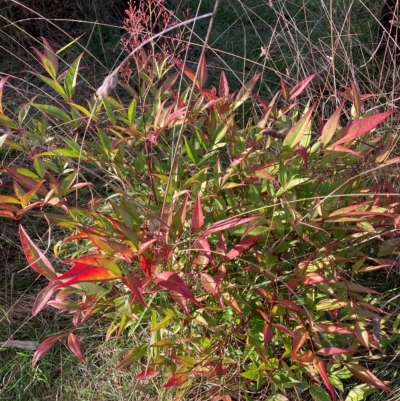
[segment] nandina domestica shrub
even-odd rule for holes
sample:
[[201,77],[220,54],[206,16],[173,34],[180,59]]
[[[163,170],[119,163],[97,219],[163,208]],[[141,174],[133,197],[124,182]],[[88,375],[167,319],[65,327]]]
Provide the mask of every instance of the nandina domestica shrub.
[[[313,77],[308,77],[291,88],[281,78],[281,90],[270,99],[252,94],[261,74],[254,75],[238,92],[231,93],[225,74],[222,70],[218,88],[207,88],[207,61],[202,57],[196,74],[177,58],[168,65],[163,58],[151,60],[151,75],[142,74],[138,91],[126,84],[131,97],[126,104],[107,94],[86,104],[73,100],[81,57],[60,73],[58,58],[44,39],[44,52],[36,51],[47,75],[34,74],[60,96],[57,105],[31,102],[22,105],[16,120],[5,114],[0,102],[0,124],[8,130],[1,139],[4,146],[29,158],[29,165],[1,167],[10,184],[0,198],[0,217],[18,219],[27,214],[60,226],[69,233],[53,250],[68,268],[55,268],[43,251],[39,249],[21,224],[20,233],[21,244],[31,268],[50,281],[37,297],[32,312],[37,315],[47,305],[72,315],[72,330],[45,339],[34,354],[33,365],[58,341],[66,337],[68,347],[82,362],[86,361],[80,345],[78,328],[96,314],[109,321],[105,339],[127,333],[138,335],[138,327],[150,333],[122,359],[118,369],[142,362],[143,370],[136,379],[149,379],[162,374],[166,379],[163,387],[178,387],[179,397],[201,376],[212,382],[226,376],[226,391],[268,389],[268,394],[284,396],[294,389],[315,399],[336,399],[345,391],[343,380],[351,376],[379,390],[390,391],[390,387],[372,374],[358,359],[369,352],[381,352],[379,328],[371,329],[388,312],[372,304],[377,292],[356,282],[359,274],[392,265],[391,255],[398,232],[399,204],[387,193],[396,191],[386,183],[372,186],[367,173],[398,163],[398,158],[387,159],[387,148],[375,146],[383,137],[375,128],[393,114],[394,110],[364,110],[362,96],[353,84],[342,91],[343,101],[327,121],[318,121],[313,104],[298,100]],[[53,146],[46,148],[45,132],[61,126],[66,134]],[[239,120],[239,108],[250,100],[260,105],[261,112],[256,108],[246,114],[247,120]],[[379,238],[377,255],[367,254],[366,244]],[[354,174],[361,160],[369,162],[370,170]],[[1,96],[8,79],[0,80]],[[231,375],[232,370],[240,372],[240,380]],[[351,103],[351,114],[343,109]]]

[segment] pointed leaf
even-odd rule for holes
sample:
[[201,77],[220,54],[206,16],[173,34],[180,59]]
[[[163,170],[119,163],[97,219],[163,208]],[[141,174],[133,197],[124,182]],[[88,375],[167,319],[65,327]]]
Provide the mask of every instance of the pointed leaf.
[[191,228],[196,232],[200,231],[202,228],[204,224],[204,219],[203,212],[201,206],[201,200],[200,193],[198,193],[196,197],[196,201],[195,201],[193,213],[191,223]]
[[253,217],[242,218],[236,217],[230,218],[213,223],[205,232],[204,235],[206,236],[211,234],[214,233],[227,230],[232,228],[249,222],[259,218],[259,216],[251,216]]
[[71,99],[75,91],[76,86],[77,82],[77,77],[79,69],[79,65],[82,57],[84,53],[81,53],[74,61],[69,68],[65,76],[64,85],[65,91],[69,99]]
[[228,253],[225,257],[229,260],[232,260],[240,256],[257,241],[260,237],[260,235],[256,235],[258,236],[254,236],[247,238],[234,246]]
[[188,381],[190,377],[190,373],[191,373],[185,366],[174,373],[172,377],[168,380],[166,384],[163,385],[163,388],[173,387],[176,386],[180,386]]
[[226,76],[225,72],[222,69],[220,76],[218,92],[220,97],[228,97],[229,95],[229,85]]
[[19,229],[20,240],[27,260],[30,266],[38,273],[44,276],[49,279],[56,279],[57,275],[53,267],[49,261],[45,256],[33,242],[28,235],[21,224],[20,224]]
[[132,274],[131,274],[127,276],[122,278],[122,282],[130,289],[137,298],[142,305],[147,308],[148,306],[142,295],[143,291],[141,279]]
[[341,133],[343,137],[334,143],[332,146],[340,145],[358,138],[375,128],[381,123],[388,117],[396,112],[396,110],[390,110],[385,112],[384,112],[363,118],[352,122],[346,126],[342,129]]
[[193,302],[200,307],[202,307],[201,305],[195,298],[181,278],[175,273],[171,272],[164,272],[157,275],[155,279],[157,285],[168,290],[177,292]]
[[0,79],[0,115],[3,114],[2,96],[3,96],[4,89],[6,82],[9,78],[9,76],[6,76]]
[[345,367],[357,378],[362,381],[374,387],[388,392],[392,392],[392,390],[388,387],[381,381],[371,372],[366,368],[360,365],[353,363],[344,363]]
[[292,100],[301,94],[305,88],[306,88],[310,81],[314,78],[316,74],[312,74],[312,75],[297,83],[290,91],[290,95],[288,100]]
[[283,142],[283,146],[292,149],[296,147],[301,141],[304,135],[308,130],[311,123],[311,118],[315,107],[315,103],[290,129],[285,138]]
[[314,401],[331,401],[331,397],[329,395],[326,391],[326,390],[321,387],[316,386],[314,385],[315,386],[310,386],[309,391]]
[[76,266],[66,273],[57,278],[56,281],[64,280],[72,277],[72,279],[61,284],[59,284],[57,288],[61,288],[65,287],[70,286],[77,283],[86,282],[111,281],[121,277],[118,275],[107,269],[98,267],[90,266],[80,267],[77,271],[71,272],[78,266]]
[[62,333],[64,334],[60,334],[52,336],[43,341],[38,347],[34,354],[32,361],[32,368],[34,368],[38,360],[46,353],[47,353],[58,340],[66,336],[66,333]]
[[348,394],[345,400],[346,401],[361,401],[363,400],[369,395],[376,391],[376,388],[367,384],[361,384],[352,388]]
[[203,56],[200,61],[198,67],[198,79],[200,88],[202,88],[204,87],[207,80],[208,75],[206,59],[205,56]]
[[135,376],[136,381],[137,380],[141,380],[150,379],[155,377],[159,375],[160,372],[155,370],[151,368],[150,368],[143,371],[139,374]]
[[116,370],[120,370],[138,361],[144,356],[146,355],[148,349],[148,345],[144,344],[134,348],[125,356],[121,362],[116,368]]
[[71,332],[68,337],[67,342],[68,346],[73,353],[82,363],[86,363],[86,361],[81,351],[80,344],[78,339],[76,335],[72,332]]
[[336,399],[337,399],[335,390],[330,381],[325,368],[323,361],[319,357],[315,357],[314,361],[313,362],[318,372],[322,378],[325,385],[328,389],[331,395],[331,397],[332,401],[336,401]]
[[51,283],[46,286],[46,287],[42,289],[36,297],[34,303],[32,311],[32,315],[35,316],[45,307],[47,306],[48,302],[52,296],[54,292],[56,285],[55,283]]
[[72,120],[71,116],[61,109],[57,107],[52,105],[42,104],[32,103],[32,105],[44,113],[57,118],[58,119],[65,122],[69,122]]
[[287,84],[284,80],[282,76],[280,76],[281,90],[284,100],[287,101],[290,99],[290,93],[289,88]]
[[340,118],[345,101],[343,101],[340,105],[338,109],[334,112],[325,124],[322,130],[321,137],[320,139],[323,145],[325,146],[330,142],[331,138],[335,135],[337,128],[339,124]]
[[239,91],[237,94],[233,103],[233,110],[235,110],[239,107],[250,97],[252,92],[255,85],[259,79],[262,73],[260,73],[262,72],[258,73],[246,83],[244,85]]

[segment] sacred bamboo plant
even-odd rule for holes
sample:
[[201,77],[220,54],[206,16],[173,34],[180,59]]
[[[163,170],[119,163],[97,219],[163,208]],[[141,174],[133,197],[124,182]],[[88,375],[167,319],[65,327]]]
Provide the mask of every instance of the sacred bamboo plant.
[[[150,334],[119,363],[118,370],[138,362],[143,368],[137,379],[164,377],[164,387],[177,387],[178,400],[200,376],[217,383],[225,376],[224,392],[267,390],[269,396],[280,395],[282,401],[294,392],[320,400],[352,399],[355,393],[365,396],[377,389],[390,392],[390,384],[377,379],[359,360],[373,353],[383,352],[379,341],[391,328],[391,312],[375,305],[376,290],[357,284],[358,275],[397,264],[391,257],[398,244],[400,206],[388,181],[372,186],[368,174],[400,162],[399,158],[389,159],[391,134],[376,128],[396,111],[364,109],[364,100],[371,96],[359,93],[354,82],[340,93],[343,100],[327,121],[317,120],[316,107],[303,96],[314,75],[291,87],[281,78],[281,89],[269,100],[253,93],[261,74],[255,74],[239,91],[231,93],[225,72],[221,71],[218,88],[207,87],[207,59],[201,57],[197,75],[180,58],[160,57],[146,61],[152,67],[141,71],[139,88],[125,84],[130,99],[119,100],[105,92],[99,101],[76,101],[75,92],[82,55],[60,72],[59,59],[45,39],[42,51],[35,49],[46,74],[33,73],[58,94],[58,105],[31,101],[21,105],[16,119],[6,114],[1,101],[8,78],[0,80],[0,124],[7,130],[1,138],[2,146],[26,157],[23,165],[1,166],[5,184],[0,200],[0,217],[21,220],[27,214],[63,228],[67,236],[54,247],[54,255],[64,263],[56,267],[20,224],[20,240],[30,267],[49,281],[32,305],[35,316],[47,305],[72,315],[72,329],[45,339],[34,354],[32,366],[58,341],[65,339],[69,348],[81,362],[85,362],[78,328],[97,315],[109,323],[104,339],[141,333],[144,328]],[[46,145],[46,134],[63,129],[56,144]],[[352,376],[363,383],[345,391],[346,380]],[[371,242],[379,243],[373,256],[365,250]],[[356,172],[361,160],[371,167],[366,172]],[[259,106],[238,113],[245,103]],[[238,370],[241,378],[231,375]]]

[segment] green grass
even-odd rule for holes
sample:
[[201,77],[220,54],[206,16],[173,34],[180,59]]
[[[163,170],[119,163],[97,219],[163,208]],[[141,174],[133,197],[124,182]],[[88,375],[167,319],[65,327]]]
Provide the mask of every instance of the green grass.
[[[228,70],[228,81],[234,82],[233,91],[259,71],[263,72],[262,83],[259,88],[260,95],[267,97],[279,86],[278,74],[284,75],[289,82],[293,83],[313,73],[318,75],[312,94],[316,97],[321,96],[326,88],[337,89],[351,78],[357,80],[362,92],[379,93],[389,104],[399,97],[397,85],[398,77],[393,61],[373,56],[376,41],[378,6],[376,1],[340,0],[334,2],[335,9],[329,9],[329,2],[274,0],[272,9],[267,0],[223,0],[216,19],[207,56],[210,71],[209,84],[218,87],[220,69]],[[88,361],[86,366],[77,362],[64,345],[58,345],[43,358],[35,370],[30,368],[32,352],[5,348],[0,351],[0,397],[1,401],[70,400],[173,400],[172,392],[161,389],[162,379],[146,382],[134,381],[133,376],[140,370],[114,371],[115,366],[135,343],[134,335],[104,343],[100,334],[103,321],[93,321],[84,326],[86,340],[82,344]],[[85,59],[85,69],[81,72],[95,88],[111,69],[120,54],[118,45],[122,32],[118,25],[121,12],[105,0],[94,2],[92,8],[87,1],[69,2],[72,14],[59,16],[59,3],[42,1],[36,10],[44,16],[38,23],[38,28],[53,44],[62,46],[72,40],[60,30],[71,32],[71,37],[85,36],[63,53],[63,57],[72,61],[81,50],[90,53]],[[0,342],[9,339],[39,341],[64,329],[68,324],[65,318],[48,310],[35,319],[30,317],[33,300],[45,283],[28,269],[18,242],[17,223],[1,219],[0,245],[3,267],[0,282]],[[17,4],[0,5],[0,50],[8,54],[0,62],[0,73],[16,76],[11,83],[20,90],[21,99],[5,99],[10,110],[32,96],[26,93],[27,81],[34,82],[23,70],[34,67],[36,63],[28,45],[38,45],[34,39],[28,39],[20,24],[12,26]],[[400,388],[398,334],[393,336],[400,306],[400,299],[395,299],[388,307],[388,336],[381,341],[386,354],[369,363],[369,368],[381,378],[392,382],[392,389]],[[385,272],[374,273],[362,278],[361,284],[375,288],[388,299],[397,293],[400,286],[398,268],[392,268]],[[209,21],[203,20],[196,24],[195,32],[200,37],[192,40],[197,44],[188,56],[188,64],[195,66]],[[42,241],[42,250],[47,248],[48,224],[24,220],[24,227],[28,226],[33,237]],[[209,384],[199,382],[185,399],[200,400]],[[169,0],[172,6],[181,9],[191,7],[194,13],[199,3],[195,0]],[[19,164],[15,156],[0,149],[0,164]],[[210,12],[215,0],[204,0],[200,2],[199,14]],[[369,400],[395,400],[398,392],[391,396],[375,393]],[[389,180],[398,192],[397,171],[393,171]],[[385,182],[387,178],[378,175],[370,178],[378,183]],[[56,233],[51,248],[62,236],[62,232]],[[266,48],[269,57],[261,57],[261,46]],[[392,154],[396,156],[395,143]],[[56,21],[62,17],[67,21]]]

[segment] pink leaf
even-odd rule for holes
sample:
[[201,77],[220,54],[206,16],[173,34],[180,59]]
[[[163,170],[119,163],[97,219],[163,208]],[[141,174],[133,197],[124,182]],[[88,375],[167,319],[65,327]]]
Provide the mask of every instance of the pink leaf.
[[76,335],[72,332],[69,335],[67,340],[68,346],[73,353],[82,363],[86,363],[86,361],[81,351],[80,344],[78,339]]
[[136,380],[141,380],[150,379],[156,377],[161,372],[149,368],[137,375],[135,377]]
[[312,74],[312,75],[297,83],[290,91],[290,95],[288,100],[292,100],[302,93],[305,88],[306,88],[310,81],[314,78],[316,74]]
[[44,288],[43,288],[37,296],[34,303],[32,311],[32,315],[35,316],[45,307],[52,296],[54,292],[56,285],[55,283],[50,283]]
[[346,348],[331,347],[328,347],[321,349],[316,353],[319,355],[326,356],[330,356],[340,354],[353,353],[357,351],[356,349]]
[[341,134],[344,136],[332,145],[333,146],[340,145],[358,138],[375,128],[381,123],[388,117],[396,112],[396,110],[391,110],[363,118],[352,122],[346,126],[342,129]]
[[50,350],[55,343],[61,338],[66,336],[66,333],[62,333],[64,334],[60,334],[52,336],[44,340],[38,347],[34,354],[32,361],[32,368],[36,365],[37,361],[46,353]]
[[226,230],[249,222],[259,218],[258,216],[251,216],[253,217],[243,218],[235,217],[226,219],[221,221],[219,221],[213,224],[205,231],[204,235],[210,235],[210,234]]
[[238,257],[244,253],[248,248],[250,248],[253,243],[257,241],[260,236],[261,235],[256,235],[258,236],[253,236],[246,239],[242,241],[231,249],[226,256],[227,260],[232,260]]

